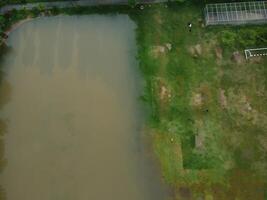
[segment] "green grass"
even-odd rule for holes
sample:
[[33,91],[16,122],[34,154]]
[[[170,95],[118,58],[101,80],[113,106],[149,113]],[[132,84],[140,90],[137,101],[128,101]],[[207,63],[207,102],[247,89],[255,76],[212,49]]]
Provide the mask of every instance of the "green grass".
[[[267,46],[267,26],[213,27],[202,27],[202,9],[201,5],[186,3],[188,4],[170,4],[168,8],[163,5],[152,6],[141,11],[134,18],[138,25],[137,31],[138,55],[141,70],[147,82],[144,98],[149,104],[152,111],[150,123],[155,145],[154,149],[159,158],[165,180],[177,188],[177,200],[182,195],[178,188],[187,187],[191,192],[192,198],[203,197],[207,199],[263,199],[263,192],[258,192],[264,190],[264,181],[267,177],[266,143],[267,127],[266,103],[267,98],[266,87],[266,59],[250,62],[242,60],[242,64],[238,65],[230,59],[233,51],[240,51],[243,56],[243,47]],[[169,42],[173,48],[162,53],[155,53],[155,47],[163,46]],[[202,51],[199,55],[193,56],[189,49],[198,44],[202,47]],[[202,146],[197,149],[195,145],[196,137],[199,133],[203,135],[204,139]],[[223,90],[227,104],[224,109],[222,105],[220,94]],[[194,105],[194,99],[196,95],[201,95],[201,105]],[[216,58],[215,48],[222,50],[222,59]],[[187,27],[187,22],[193,22],[193,31],[189,33]],[[241,172],[247,179],[237,177]],[[175,142],[170,142],[172,137]],[[242,193],[243,189],[248,191]],[[170,99],[167,94],[171,94]]]

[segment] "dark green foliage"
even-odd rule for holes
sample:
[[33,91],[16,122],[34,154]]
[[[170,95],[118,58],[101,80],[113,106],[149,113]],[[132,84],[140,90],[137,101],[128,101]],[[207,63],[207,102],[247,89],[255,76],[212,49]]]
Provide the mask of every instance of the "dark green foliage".
[[237,34],[231,31],[226,30],[226,31],[221,32],[221,34],[220,38],[221,42],[224,46],[229,47],[227,48],[234,46],[232,45],[236,42],[237,36]]
[[234,31],[229,29],[224,30],[220,32],[219,39],[221,43],[221,44],[229,48],[237,47],[240,48],[248,48],[259,47],[263,47],[267,45],[267,28],[265,27],[258,27],[252,28],[242,27],[239,29],[235,29]]
[[[0,2],[0,6],[2,6],[10,4],[21,4],[30,3],[45,2],[51,2],[56,1],[54,0],[1,0]],[[72,1],[74,0],[55,0],[57,1]]]
[[131,6],[135,6],[136,4],[136,0],[128,0],[128,5]]

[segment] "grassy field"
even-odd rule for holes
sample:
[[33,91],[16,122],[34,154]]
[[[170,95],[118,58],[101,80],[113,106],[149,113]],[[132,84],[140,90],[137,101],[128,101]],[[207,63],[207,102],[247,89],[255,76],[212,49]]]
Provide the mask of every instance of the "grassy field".
[[[155,152],[159,159],[165,180],[175,188],[175,199],[201,199],[210,200],[214,199],[237,200],[262,200],[266,191],[267,169],[267,89],[267,58],[258,58],[248,61],[244,59],[243,48],[248,47],[267,46],[267,26],[219,27],[205,27],[203,23],[202,5],[188,4],[173,4],[168,6],[162,5],[147,7],[134,16],[137,23],[138,59],[147,84],[142,99],[150,105],[151,111],[150,126]],[[189,21],[193,23],[192,32],[189,32],[187,25]]]

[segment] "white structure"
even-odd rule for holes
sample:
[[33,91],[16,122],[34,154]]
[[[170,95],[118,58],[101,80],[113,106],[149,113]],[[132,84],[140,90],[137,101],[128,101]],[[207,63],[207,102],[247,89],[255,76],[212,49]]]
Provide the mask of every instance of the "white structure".
[[247,49],[243,52],[245,52],[245,55],[246,59],[250,59],[248,58],[252,57],[267,56],[267,48],[259,48],[255,49]]
[[244,2],[228,3],[224,3],[208,4],[206,5],[204,10],[206,25],[233,24],[237,24],[258,23],[267,23],[267,1],[253,1],[251,2]]

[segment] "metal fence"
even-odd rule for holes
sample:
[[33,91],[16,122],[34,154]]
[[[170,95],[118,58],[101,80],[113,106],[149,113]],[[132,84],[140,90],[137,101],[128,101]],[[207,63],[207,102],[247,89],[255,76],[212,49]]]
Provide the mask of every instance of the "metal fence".
[[267,56],[267,48],[257,48],[255,49],[246,49],[244,50],[246,59],[248,59],[252,57],[256,57]]
[[251,2],[245,2],[227,3],[206,4],[204,11],[206,25],[233,24],[237,24],[256,23],[267,23],[267,1],[255,1]]

